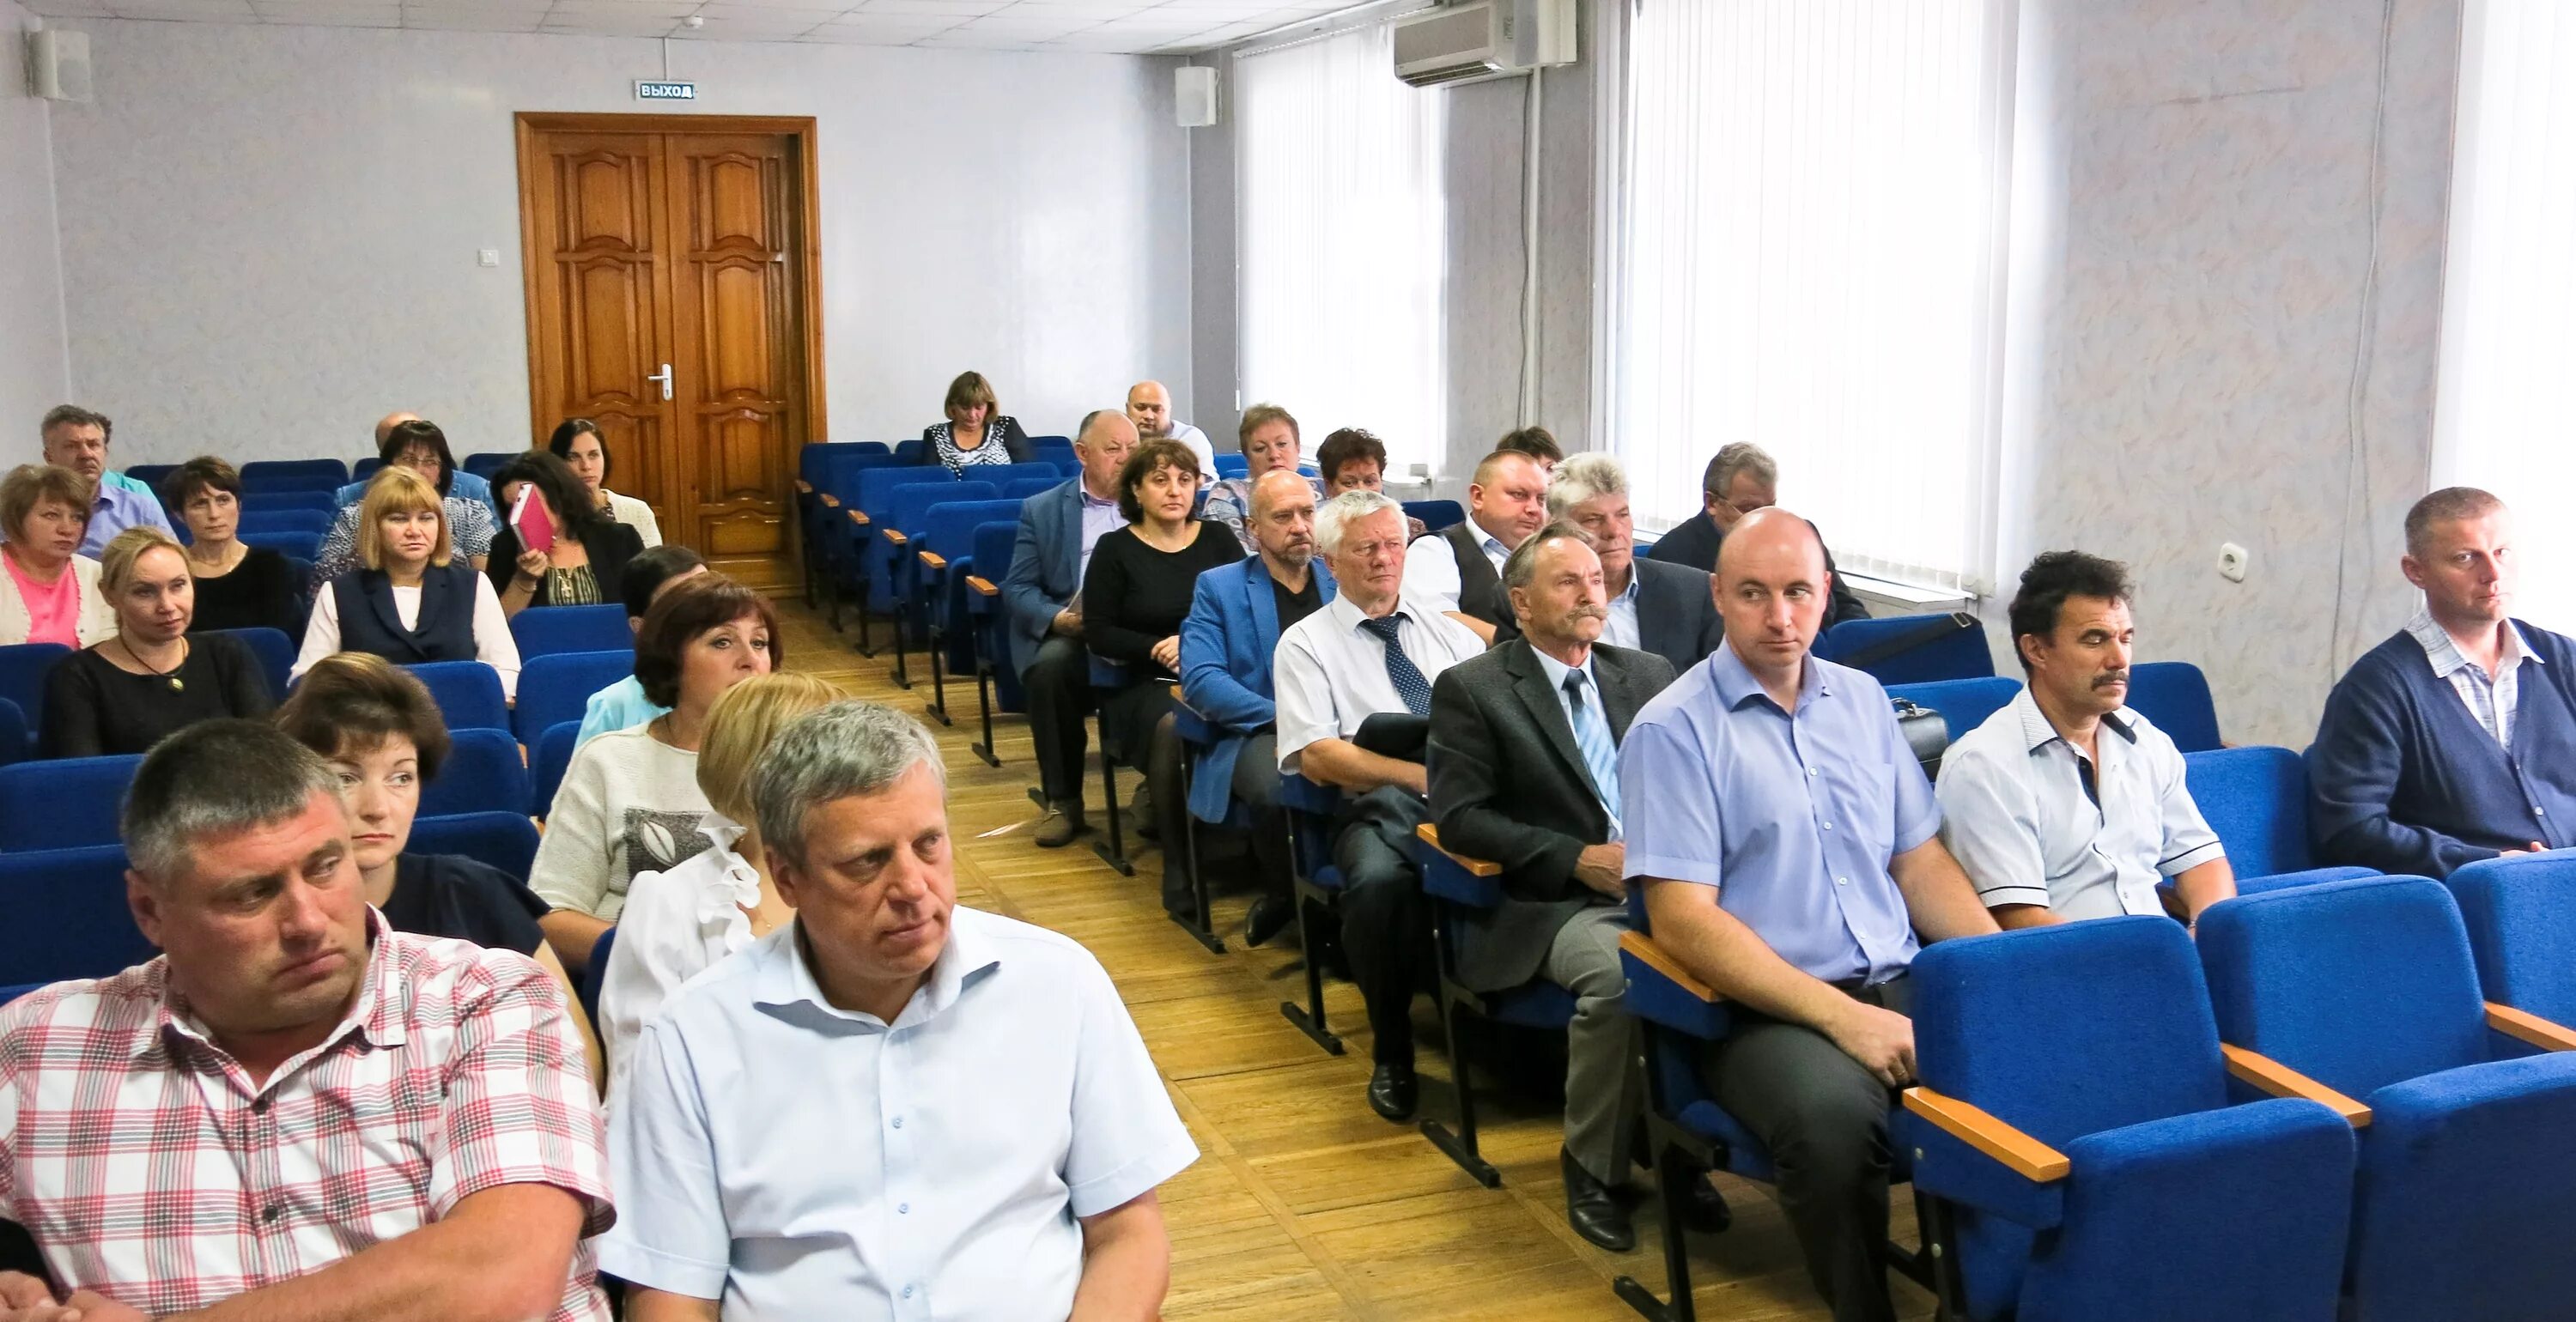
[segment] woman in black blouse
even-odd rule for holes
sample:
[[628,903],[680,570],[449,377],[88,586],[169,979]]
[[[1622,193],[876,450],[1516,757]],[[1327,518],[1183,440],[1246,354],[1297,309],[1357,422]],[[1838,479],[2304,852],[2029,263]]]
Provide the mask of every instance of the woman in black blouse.
[[999,414],[995,391],[981,374],[970,370],[952,380],[943,405],[948,421],[924,428],[922,464],[941,464],[963,478],[971,467],[1032,461],[1033,452],[1029,439],[1015,418]]
[[275,628],[293,639],[301,639],[305,617],[304,590],[294,566],[278,551],[246,545],[238,539],[242,485],[235,467],[219,457],[201,456],[179,466],[163,481],[163,495],[187,526],[192,542],[185,555],[194,583],[195,606],[192,633],[259,627]]
[[[1100,712],[1104,744],[1146,750],[1147,794],[1156,831],[1169,847],[1182,830],[1181,751],[1174,725],[1170,681],[1178,675],[1181,622],[1188,616],[1198,576],[1206,570],[1239,562],[1244,556],[1229,530],[1194,516],[1196,495],[1204,477],[1187,445],[1167,439],[1145,442],[1133,451],[1119,473],[1119,507],[1129,523],[1099,537],[1081,589],[1084,641],[1093,654],[1125,664],[1131,683],[1104,699]],[[1181,867],[1165,868],[1165,906],[1184,917],[1192,902]]]
[[101,552],[100,588],[119,622],[115,636],[63,659],[47,674],[42,722],[44,755],[49,758],[141,754],[165,736],[200,720],[225,717],[265,718],[275,705],[257,658],[238,639],[220,634],[188,635],[194,607],[193,585],[184,551],[170,535],[155,527],[134,527],[115,536]]
[[[507,617],[533,606],[602,604],[623,601],[623,574],[628,563],[644,549],[636,528],[615,520],[599,507],[566,463],[547,451],[528,451],[511,460],[491,479],[496,499],[507,514],[494,536],[488,571]],[[553,522],[554,538],[551,550],[532,550],[524,546],[519,525],[522,493]]]

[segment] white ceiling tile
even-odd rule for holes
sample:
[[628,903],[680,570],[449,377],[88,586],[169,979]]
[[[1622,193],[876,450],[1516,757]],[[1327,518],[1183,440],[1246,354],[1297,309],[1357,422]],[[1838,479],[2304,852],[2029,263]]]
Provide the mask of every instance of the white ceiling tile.
[[959,26],[959,31],[987,34],[1009,34],[1040,41],[1068,35],[1073,32],[1097,26],[1095,21],[1084,19],[1053,19],[1002,14],[970,20]]
[[530,33],[540,30],[542,15],[515,16],[497,11],[469,16],[459,16],[406,11],[401,23],[406,30]]
[[962,18],[992,13],[1008,7],[1008,0],[866,0],[858,12],[877,14],[926,14]]
[[918,46],[933,47],[1021,50],[1033,49],[1037,43],[1028,36],[1009,33],[978,33],[960,29],[953,30],[921,38],[911,44]]
[[782,0],[718,0],[703,5],[694,12],[709,19],[744,19],[756,21],[787,21],[802,16],[810,26],[849,12],[852,0],[796,0],[793,4]]
[[109,15],[110,10],[104,0],[34,0],[24,5],[29,11],[43,17],[84,17]]
[[540,27],[541,32],[569,35],[655,37],[669,35],[677,25],[675,20],[664,18],[637,19],[595,15],[566,17],[550,15]]
[[953,18],[927,15],[875,15],[863,11],[829,20],[822,26],[826,29],[870,34],[875,38],[906,41],[948,30],[956,26],[959,20]]
[[909,44],[921,34],[908,34],[883,30],[824,26],[793,39],[800,43],[855,45],[886,47],[899,47]]
[[1138,54],[1150,49],[1152,42],[1129,35],[1105,33],[1096,29],[1043,43],[1045,49],[1089,53]]
[[398,12],[379,15],[352,11],[325,10],[294,15],[265,17],[263,24],[276,26],[338,27],[392,29],[403,26]]
[[701,27],[693,29],[684,27],[674,29],[670,35],[676,39],[703,41],[737,40],[744,41],[785,41],[794,39],[818,26],[819,19],[785,23],[763,23],[740,20],[710,19]]
[[556,0],[547,12],[549,20],[602,18],[607,19],[663,19],[674,23],[698,8],[692,0]]

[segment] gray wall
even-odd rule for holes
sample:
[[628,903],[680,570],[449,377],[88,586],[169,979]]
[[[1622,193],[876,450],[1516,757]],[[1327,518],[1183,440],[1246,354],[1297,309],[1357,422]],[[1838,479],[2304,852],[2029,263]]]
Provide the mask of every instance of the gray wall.
[[33,29],[33,19],[11,0],[0,0],[0,438],[0,470],[36,457],[35,423],[45,409],[70,399],[71,381],[63,317],[63,285],[58,247],[48,103],[35,99],[22,74],[25,33]]

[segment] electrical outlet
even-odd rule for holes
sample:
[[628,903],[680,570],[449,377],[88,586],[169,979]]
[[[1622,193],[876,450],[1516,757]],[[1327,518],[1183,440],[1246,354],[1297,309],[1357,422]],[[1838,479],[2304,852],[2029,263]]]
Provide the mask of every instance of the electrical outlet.
[[2224,543],[2219,550],[2218,569],[2221,575],[2230,582],[2243,583],[2249,570],[2250,554],[2243,546],[2232,543]]

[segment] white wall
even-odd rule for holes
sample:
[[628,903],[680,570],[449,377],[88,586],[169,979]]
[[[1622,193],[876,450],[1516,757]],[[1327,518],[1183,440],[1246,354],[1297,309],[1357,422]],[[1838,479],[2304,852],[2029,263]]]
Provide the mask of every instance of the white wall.
[[63,316],[62,276],[57,241],[55,193],[48,127],[49,104],[34,98],[24,76],[25,33],[34,29],[34,19],[11,0],[0,0],[0,439],[0,469],[35,458],[35,427],[44,410],[69,398],[71,385]]
[[[521,111],[637,111],[630,82],[662,73],[654,40],[87,20],[98,70],[97,103],[57,109],[53,122],[72,359],[88,403],[117,417],[120,462],[362,452],[373,419],[401,406],[440,420],[462,452],[527,444],[526,334],[512,114]],[[1068,431],[1084,409],[1115,404],[1138,375],[1163,375],[1188,408],[1189,220],[1184,145],[1171,117],[1168,59],[752,43],[672,42],[673,75],[700,83],[699,113],[814,115],[818,120],[829,429],[833,439],[894,439],[935,421],[946,380],[963,368],[983,370],[1032,432]],[[500,250],[498,269],[475,266],[482,248]]]

